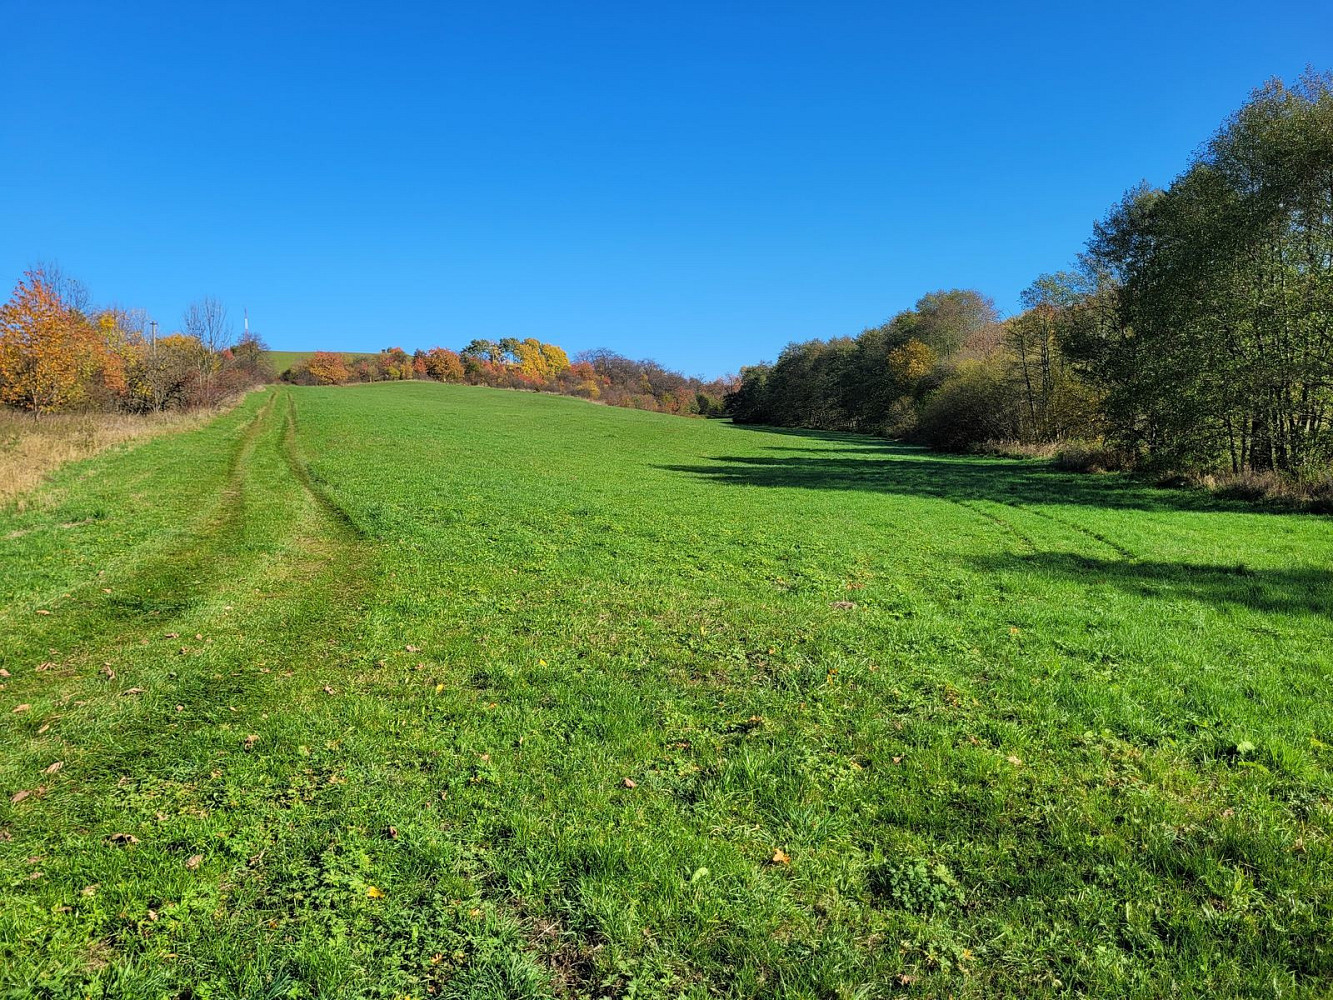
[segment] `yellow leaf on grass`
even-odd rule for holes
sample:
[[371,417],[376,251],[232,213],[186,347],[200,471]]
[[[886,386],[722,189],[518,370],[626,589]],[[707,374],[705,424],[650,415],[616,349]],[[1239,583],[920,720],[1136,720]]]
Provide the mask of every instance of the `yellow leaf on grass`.
[[385,893],[377,887],[372,885],[367,888],[367,897],[373,899],[380,899],[385,898]]

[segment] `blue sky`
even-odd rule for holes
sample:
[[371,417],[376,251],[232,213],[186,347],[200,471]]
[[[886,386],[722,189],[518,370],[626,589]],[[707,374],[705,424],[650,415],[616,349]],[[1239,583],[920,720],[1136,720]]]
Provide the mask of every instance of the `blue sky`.
[[1139,179],[1166,184],[1221,121],[1265,78],[1333,67],[1333,3],[1293,3],[787,3],[125,3],[10,0],[0,47],[0,280],[11,284],[30,263],[51,259],[86,282],[99,302],[146,307],[169,329],[190,299],[216,294],[279,349],[460,346],[472,337],[535,336],[575,350],[603,346],[709,376],[775,356],[787,341],[857,333],[939,287],[978,287],[1009,312],[1034,275],[1067,265],[1107,207]]

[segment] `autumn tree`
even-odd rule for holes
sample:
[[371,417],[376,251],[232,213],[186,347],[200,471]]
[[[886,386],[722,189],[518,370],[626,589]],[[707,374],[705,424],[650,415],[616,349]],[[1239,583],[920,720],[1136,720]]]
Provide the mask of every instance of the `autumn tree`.
[[352,374],[342,356],[336,353],[324,351],[317,351],[306,361],[305,366],[312,380],[317,384],[324,385],[345,383],[350,379]]
[[84,405],[98,386],[114,391],[120,387],[123,371],[119,360],[106,346],[93,323],[79,311],[69,308],[43,272],[36,270],[27,272],[0,311],[0,400],[36,412],[50,412]]
[[462,382],[464,374],[463,364],[458,354],[452,351],[439,347],[435,347],[423,353],[423,368],[426,376],[437,381],[448,382]]

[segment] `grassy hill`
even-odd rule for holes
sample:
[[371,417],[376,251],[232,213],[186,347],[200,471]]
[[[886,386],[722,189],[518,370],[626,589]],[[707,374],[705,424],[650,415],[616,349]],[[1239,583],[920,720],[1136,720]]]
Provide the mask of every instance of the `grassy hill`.
[[1333,974],[1333,614],[1333,534],[1328,518],[1264,513],[1116,478],[1064,475],[1038,463],[936,455],[859,436],[768,431],[587,405],[572,399],[425,383],[270,390],[202,429],[67,467],[25,511],[0,513],[0,661],[10,674],[0,695],[0,991],[7,995],[384,996],[444,997],[1323,996]]
[[[264,355],[276,374],[280,374],[297,364],[306,361],[316,352],[312,351],[267,351]],[[341,354],[347,361],[361,356],[366,352],[332,352]]]

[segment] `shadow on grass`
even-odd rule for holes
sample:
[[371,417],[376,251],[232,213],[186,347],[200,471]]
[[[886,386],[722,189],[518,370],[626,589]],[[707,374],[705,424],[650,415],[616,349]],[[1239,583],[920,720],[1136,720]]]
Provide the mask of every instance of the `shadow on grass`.
[[1147,511],[1198,511],[1260,513],[1261,509],[1235,501],[1222,500],[1207,493],[1151,487],[1121,474],[1083,474],[1058,471],[1045,462],[936,453],[923,448],[857,434],[731,425],[736,429],[808,440],[809,446],[768,445],[762,450],[779,453],[774,455],[725,455],[706,458],[705,464],[656,466],[662,469],[730,485],[856,491],[953,500],[983,500],[1016,505],[1065,504]]
[[1333,612],[1333,571],[1313,568],[1281,569],[1254,569],[1241,565],[1230,566],[1168,561],[1105,559],[1061,552],[1044,552],[1028,554],[999,554],[975,558],[971,563],[982,573],[1029,573],[1045,579],[1072,582],[1085,586],[1108,585],[1130,594],[1147,598],[1192,600],[1216,606],[1231,605],[1267,613],[1307,613],[1327,616]]

